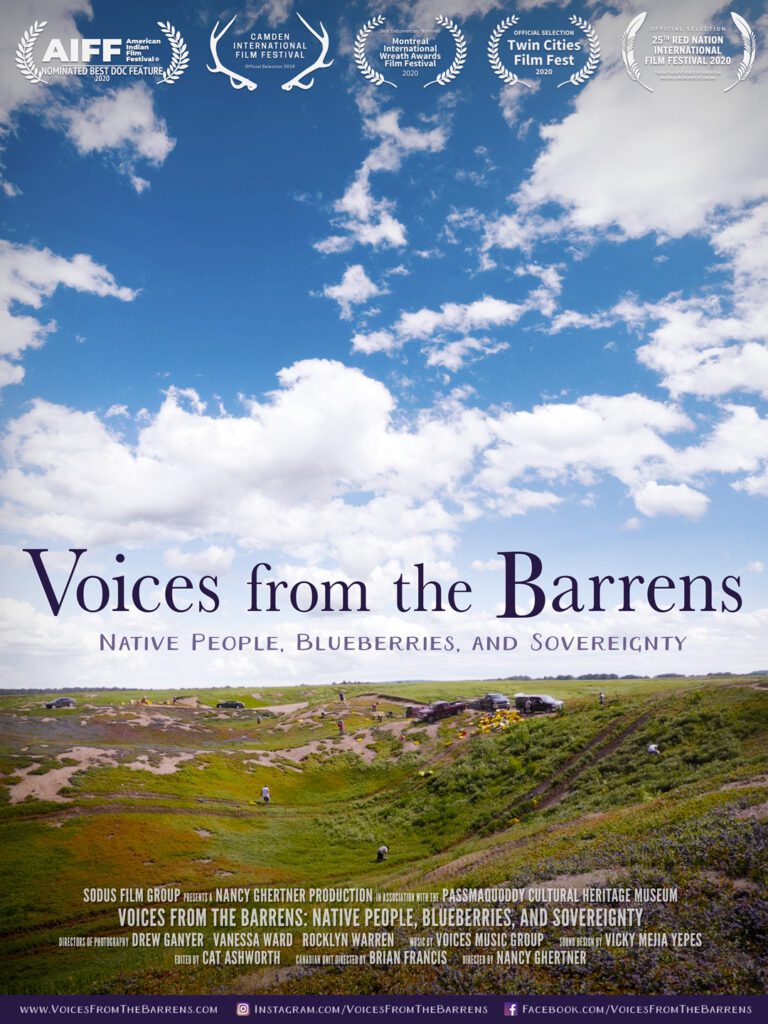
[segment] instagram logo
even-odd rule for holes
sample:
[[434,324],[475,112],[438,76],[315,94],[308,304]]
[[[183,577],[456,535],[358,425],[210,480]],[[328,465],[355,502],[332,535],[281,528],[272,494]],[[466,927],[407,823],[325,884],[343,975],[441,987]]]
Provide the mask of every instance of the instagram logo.
[[250,1005],[246,1002],[239,1002],[236,1006],[236,1015],[239,1017],[245,1017],[250,1015]]

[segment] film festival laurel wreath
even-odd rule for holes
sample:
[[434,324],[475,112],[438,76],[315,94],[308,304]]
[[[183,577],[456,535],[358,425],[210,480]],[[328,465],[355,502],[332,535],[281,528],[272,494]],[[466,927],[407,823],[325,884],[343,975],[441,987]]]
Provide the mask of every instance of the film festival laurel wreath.
[[[498,23],[490,35],[487,47],[487,55],[489,64],[494,73],[506,84],[511,86],[522,85],[527,88],[532,88],[531,84],[520,78],[518,74],[507,67],[500,54],[501,42],[508,31],[518,25],[521,19],[516,15],[510,15]],[[600,42],[595,30],[589,22],[582,18],[574,15],[569,20],[574,29],[582,32],[586,38],[588,54],[584,65],[559,84],[558,88],[568,85],[579,86],[585,82],[596,72],[601,60]]]
[[[526,49],[542,49],[541,40],[568,33],[520,26],[520,17],[514,13],[498,22],[488,37],[486,55],[491,71],[507,86],[532,89],[532,82],[521,77],[514,65],[533,66],[536,76],[551,75],[553,70],[541,68],[541,59],[519,56]],[[687,62],[663,55],[665,51],[658,41],[677,40],[672,36],[651,36],[656,57],[637,55],[636,48],[649,14],[643,10],[630,20],[621,36],[620,51],[626,75],[648,93],[656,91],[647,79],[654,65],[679,65]],[[360,27],[354,38],[352,58],[359,74],[374,87],[388,86],[397,90],[396,76],[385,66],[382,71],[369,53],[372,36],[386,28],[387,18],[377,13]],[[468,60],[468,45],[465,33],[456,21],[444,15],[434,17],[435,33],[446,32],[452,51],[450,63],[422,85],[425,89],[434,85],[446,87],[460,76]],[[44,66],[49,60],[47,53],[40,65],[35,59],[35,47],[49,22],[36,20],[22,33],[15,51],[15,65],[20,74],[31,83],[48,85],[54,72]],[[729,55],[708,61],[713,65],[729,66],[738,59],[738,65],[724,91],[729,92],[748,79],[753,70],[757,52],[756,35],[747,20],[736,12],[730,12],[731,21],[739,35],[741,50],[738,58]],[[297,11],[297,17],[307,31],[319,44],[319,53],[311,63],[281,85],[282,91],[309,90],[314,86],[317,73],[331,67],[335,61],[328,58],[330,43],[328,32],[321,21],[316,29]],[[601,61],[601,46],[596,30],[587,19],[572,14],[568,19],[574,34],[582,34],[587,59],[556,87],[581,86],[595,74]],[[157,21],[157,25],[170,46],[171,58],[167,66],[155,64],[155,84],[175,84],[190,66],[189,49],[180,31],[169,21]],[[218,21],[211,32],[209,44],[212,64],[207,64],[208,72],[225,75],[234,90],[256,91],[257,83],[250,77],[229,67],[218,51],[218,46],[236,20],[236,14],[221,28]],[[712,79],[712,73],[677,74],[669,66],[661,78],[689,81],[693,78]],[[545,57],[546,65],[574,64],[575,55],[564,59]],[[514,29],[508,44],[513,66],[505,62],[504,37]],[[440,54],[433,44],[432,71],[438,70]],[[433,43],[435,35],[412,32]],[[83,56],[79,62],[70,56],[71,63],[88,64],[88,56]],[[691,57],[687,64],[705,64],[704,60]],[[568,44],[570,51],[581,50],[575,41]],[[393,39],[406,34],[392,29]],[[418,78],[417,70],[402,73]],[[92,65],[90,73],[97,74],[97,65]],[[693,55],[698,41],[691,42]],[[651,33],[664,31],[653,27]],[[430,66],[425,60],[420,68]]]
[[[22,35],[15,52],[15,64],[20,73],[31,83],[49,85],[48,80],[34,60],[33,52],[36,42],[47,26],[48,21],[35,21]],[[155,84],[173,84],[180,78],[188,67],[190,62],[189,50],[180,32],[169,22],[157,21],[158,26],[170,45],[171,51],[171,62],[158,78]]]
[[[366,48],[371,34],[383,28],[387,19],[381,15],[376,15],[367,21],[356,34],[353,50],[353,59],[360,74],[374,86],[388,85],[394,88],[398,88],[396,83],[386,78],[384,74],[372,65],[366,53]],[[458,77],[466,62],[468,49],[465,35],[454,21],[442,15],[437,15],[434,20],[438,28],[444,29],[451,35],[454,46],[454,58],[445,70],[438,73],[435,78],[424,84],[423,89],[433,85],[444,87]]]
[[[652,94],[655,90],[642,79],[642,73],[635,54],[635,45],[637,37],[647,18],[647,12],[641,12],[630,21],[622,35],[621,46],[621,54],[625,70],[629,78],[648,92]],[[735,12],[731,12],[730,16],[741,38],[742,48],[741,60],[737,69],[735,80],[725,87],[724,92],[728,92],[747,79],[751,73],[755,62],[757,47],[755,33],[745,18]]]

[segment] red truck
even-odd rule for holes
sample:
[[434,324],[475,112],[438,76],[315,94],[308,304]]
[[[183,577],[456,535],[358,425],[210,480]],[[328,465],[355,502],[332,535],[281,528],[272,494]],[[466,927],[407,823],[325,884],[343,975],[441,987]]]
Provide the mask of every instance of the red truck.
[[406,717],[419,721],[429,723],[458,714],[467,709],[467,703],[462,701],[437,701],[429,705],[406,707]]

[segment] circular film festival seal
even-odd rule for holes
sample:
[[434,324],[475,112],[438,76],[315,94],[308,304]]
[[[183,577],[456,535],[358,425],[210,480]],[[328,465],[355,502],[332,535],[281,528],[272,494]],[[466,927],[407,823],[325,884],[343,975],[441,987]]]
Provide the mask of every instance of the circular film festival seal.
[[731,79],[723,91],[728,92],[749,77],[754,65],[756,54],[756,36],[749,23],[740,15],[734,12],[730,15],[732,24],[653,24],[646,26],[647,12],[641,12],[630,21],[622,35],[621,52],[625,70],[629,78],[652,94],[656,85],[666,82],[717,82],[723,79]]
[[463,31],[452,19],[439,14],[434,19],[434,24],[425,29],[420,27],[392,28],[383,15],[376,15],[364,23],[355,35],[353,58],[360,75],[375,87],[386,86],[395,87],[418,84],[425,88],[434,85],[445,88],[459,76],[467,60],[467,43]]
[[[543,81],[557,81],[557,88],[569,85],[579,87],[589,80],[597,70],[601,60],[600,43],[596,31],[588,21],[576,15],[569,17],[570,28],[558,28],[521,25],[519,16],[511,15],[499,22],[492,31],[487,46],[487,57],[492,71],[507,85],[533,87],[521,74]],[[561,77],[570,71],[566,78]]]

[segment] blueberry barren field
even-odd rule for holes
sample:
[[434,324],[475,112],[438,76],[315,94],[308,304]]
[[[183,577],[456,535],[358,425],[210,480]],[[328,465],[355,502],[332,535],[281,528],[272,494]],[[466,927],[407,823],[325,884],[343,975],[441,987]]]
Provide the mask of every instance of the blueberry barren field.
[[[539,716],[496,730],[481,727],[479,711],[428,724],[404,717],[407,703],[519,690],[520,682],[403,683],[368,686],[333,686],[152,692],[149,704],[139,692],[95,690],[75,693],[75,708],[45,709],[58,694],[17,693],[0,696],[0,758],[2,991],[20,993],[394,993],[443,992],[749,993],[766,991],[768,921],[768,683],[764,676],[609,681],[538,681],[534,689],[566,700],[565,714]],[[355,885],[398,891],[555,881],[564,884],[678,885],[682,902],[649,909],[649,928],[703,932],[701,949],[600,949],[585,966],[462,966],[456,950],[445,965],[294,966],[290,950],[279,967],[174,966],[174,949],[58,948],[58,937],[119,934],[114,907],[83,903],[84,888],[177,885],[194,892],[229,886]],[[388,861],[376,863],[376,848],[384,842],[390,849]],[[217,709],[221,700],[241,700],[245,708]],[[269,808],[259,800],[264,784],[272,790]],[[648,757],[648,743],[657,743],[660,754]]]

